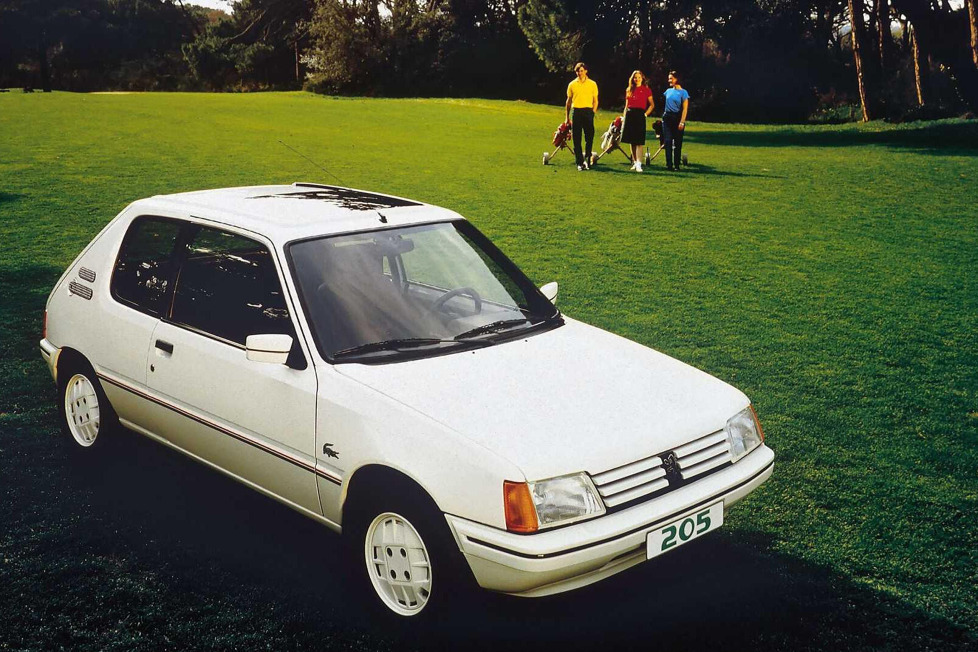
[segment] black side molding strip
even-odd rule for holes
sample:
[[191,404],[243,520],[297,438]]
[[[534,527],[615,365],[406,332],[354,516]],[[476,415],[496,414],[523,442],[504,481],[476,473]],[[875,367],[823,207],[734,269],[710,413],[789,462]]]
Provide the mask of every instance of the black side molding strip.
[[[515,556],[530,559],[540,559],[553,558],[594,547],[629,536],[641,531],[651,529],[672,519],[678,514],[696,509],[705,505],[716,501],[723,496],[733,492],[748,484],[767,471],[774,465],[774,459],[760,470],[745,480],[732,487],[725,489],[694,505],[675,511],[668,515],[654,521],[617,535],[592,543],[571,548],[557,552],[537,555],[515,551],[487,542],[474,538],[468,538],[471,542]],[[522,536],[534,536],[532,533]]]
[[97,374],[100,379],[128,392],[168,409],[205,426],[259,449],[327,480],[338,486],[342,485],[342,480],[317,468],[311,464],[265,445],[258,441],[209,421],[188,412],[118,381],[101,374]]

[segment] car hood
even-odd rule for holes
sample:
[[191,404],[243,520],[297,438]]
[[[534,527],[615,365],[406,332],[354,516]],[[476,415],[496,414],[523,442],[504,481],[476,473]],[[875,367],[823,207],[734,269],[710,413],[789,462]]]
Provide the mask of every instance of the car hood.
[[531,481],[581,471],[594,474],[677,447],[692,439],[721,429],[729,418],[749,404],[742,392],[707,374],[656,351],[600,329],[567,318],[564,326],[546,332],[480,349],[424,359],[381,365],[341,364],[334,369],[430,417],[517,465]]

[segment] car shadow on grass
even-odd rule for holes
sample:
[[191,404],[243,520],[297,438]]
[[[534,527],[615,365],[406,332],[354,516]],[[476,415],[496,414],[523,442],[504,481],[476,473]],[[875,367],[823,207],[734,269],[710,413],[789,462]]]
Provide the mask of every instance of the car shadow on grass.
[[[41,338],[44,327],[44,309],[48,291],[64,271],[52,265],[27,264],[19,266],[0,264],[0,391],[0,414],[27,411],[35,406],[39,397],[48,398],[43,392],[50,391],[51,383],[38,349],[38,342]],[[18,243],[14,240],[10,247],[18,247]]]
[[[4,508],[15,511],[7,537],[23,537],[17,548],[31,551],[37,571],[30,577],[6,577],[32,590],[6,609],[10,640],[46,649],[53,642],[75,649],[348,649],[381,650],[541,648],[584,651],[610,646],[616,649],[926,649],[966,649],[976,642],[971,632],[852,581],[833,570],[771,552],[771,542],[759,535],[723,530],[667,555],[581,590],[535,600],[481,593],[461,613],[418,632],[380,627],[362,612],[344,580],[344,549],[339,538],[318,524],[162,446],[125,431],[110,451],[82,466],[70,464],[62,449],[50,446],[56,435],[34,428],[23,437],[4,437],[7,459],[34,459],[34,464],[2,468],[12,485],[28,490]],[[44,545],[37,545],[37,532],[51,533]],[[41,496],[35,497],[30,484],[41,480]],[[45,483],[46,472],[57,478]]]
[[750,178],[777,179],[785,179],[785,176],[772,174],[744,172],[735,170],[723,169],[719,169],[712,166],[697,162],[690,162],[687,166],[683,166],[681,170],[677,172],[667,172],[671,175],[680,178],[685,175],[708,176],[720,176]]
[[0,191],[0,204],[9,203],[13,202],[18,201],[24,197],[23,195],[14,193],[9,193]]
[[945,123],[917,123],[876,130],[850,128],[822,129],[817,128],[807,129],[792,128],[744,131],[736,130],[726,131],[705,129],[690,131],[685,138],[687,142],[706,145],[744,147],[848,147],[864,145],[882,145],[895,148],[909,149],[922,154],[965,156],[978,156],[978,120]]
[[605,165],[599,164],[585,174],[597,173],[620,173],[638,177],[645,177],[656,180],[673,179],[680,180],[688,176],[720,176],[750,178],[783,179],[787,177],[773,174],[744,172],[736,170],[722,169],[694,161],[678,171],[670,171],[662,164],[651,164],[644,167],[642,173],[638,174],[631,170],[627,163]]

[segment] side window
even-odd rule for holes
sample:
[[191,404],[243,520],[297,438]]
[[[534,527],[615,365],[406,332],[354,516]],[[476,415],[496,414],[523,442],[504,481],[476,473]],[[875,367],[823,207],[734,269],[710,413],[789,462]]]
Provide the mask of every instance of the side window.
[[171,320],[243,346],[248,335],[256,334],[286,334],[295,336],[287,306],[270,253],[264,245],[245,237],[209,228],[201,228],[190,242],[175,288]]
[[139,217],[132,222],[124,240],[114,270],[111,283],[111,292],[115,298],[153,315],[160,316],[166,312],[165,302],[173,269],[173,253],[182,226],[179,222],[157,218]]

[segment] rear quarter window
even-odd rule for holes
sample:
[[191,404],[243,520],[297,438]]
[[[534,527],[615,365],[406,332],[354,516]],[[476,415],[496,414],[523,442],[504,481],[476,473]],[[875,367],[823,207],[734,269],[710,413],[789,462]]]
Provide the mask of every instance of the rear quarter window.
[[174,254],[182,227],[182,223],[162,218],[148,217],[138,217],[132,223],[127,232],[114,267],[111,284],[111,295],[121,302],[156,316],[162,316],[166,310],[166,298],[171,285],[174,269]]

